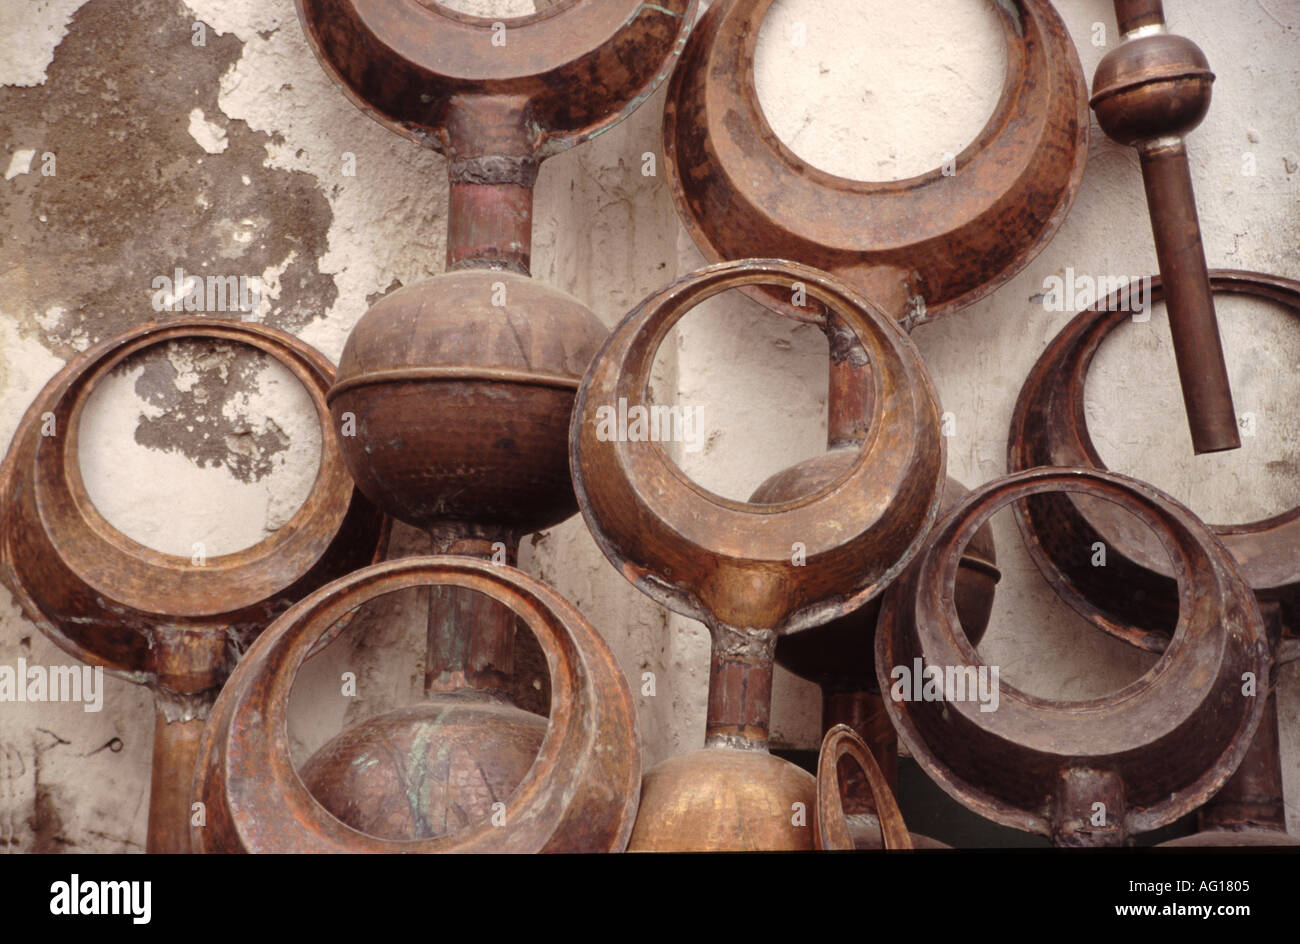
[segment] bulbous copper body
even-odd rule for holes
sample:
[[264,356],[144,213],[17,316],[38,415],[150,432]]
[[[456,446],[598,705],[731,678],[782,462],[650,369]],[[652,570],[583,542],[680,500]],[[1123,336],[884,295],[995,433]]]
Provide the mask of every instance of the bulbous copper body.
[[334,816],[360,832],[392,840],[428,839],[448,835],[493,815],[493,805],[507,800],[532,766],[547,729],[547,719],[473,692],[443,695],[366,720],[341,732],[316,752],[299,772],[310,793]]
[[707,748],[667,759],[648,772],[643,779],[639,811],[628,847],[629,851],[680,851],[685,852],[810,850],[814,848],[813,817],[818,795],[815,778],[800,768],[765,751]]
[[499,271],[472,270],[452,273],[396,291],[378,301],[354,328],[345,347],[329,401],[344,458],[361,492],[394,516],[423,529],[448,521],[505,526],[519,534],[544,529],[572,515],[577,507],[568,467],[567,435],[570,412],[579,381],[608,332],[586,306],[573,297],[520,275]]
[[1101,127],[1110,138],[1131,147],[1142,140],[1187,134],[1201,123],[1210,105],[1214,75],[1203,52],[1188,38],[1166,33],[1159,33],[1127,40],[1105,56],[1099,65],[1094,77],[1092,104]]

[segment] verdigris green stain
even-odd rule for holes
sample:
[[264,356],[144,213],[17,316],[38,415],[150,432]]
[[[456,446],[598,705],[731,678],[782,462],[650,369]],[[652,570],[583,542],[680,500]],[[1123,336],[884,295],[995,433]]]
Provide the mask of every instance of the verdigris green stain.
[[427,820],[427,809],[424,801],[425,787],[428,776],[429,748],[433,738],[434,727],[422,724],[407,755],[406,797],[413,821],[421,835],[429,836],[434,834]]

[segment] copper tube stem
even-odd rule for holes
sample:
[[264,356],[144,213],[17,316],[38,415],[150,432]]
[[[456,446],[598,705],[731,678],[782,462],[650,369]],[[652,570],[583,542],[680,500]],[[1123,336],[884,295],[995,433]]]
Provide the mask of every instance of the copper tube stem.
[[1101,128],[1115,141],[1138,149],[1161,277],[1166,289],[1166,306],[1194,452],[1200,454],[1240,448],[1236,416],[1215,313],[1184,139],[1202,120],[1210,104],[1213,75],[1201,50],[1192,41],[1167,33],[1160,0],[1115,0],[1115,11],[1124,42],[1102,59],[1094,79],[1092,105]]
[[1166,290],[1166,305],[1187,415],[1195,452],[1199,454],[1240,448],[1237,420],[1209,280],[1186,149],[1181,138],[1156,146],[1140,146],[1141,163],[1161,277]]
[[527,101],[521,98],[501,97],[478,97],[452,100],[447,126],[450,187],[448,212],[447,269],[498,268],[529,275],[530,270],[533,193],[538,167],[526,121]]
[[706,745],[714,747],[766,750],[769,736],[771,695],[774,669],[775,634],[770,631],[741,632],[726,626],[718,626],[713,631],[706,728]]
[[[427,649],[425,695],[470,690],[499,694],[507,693],[513,673],[514,636],[518,619],[510,609],[479,593],[449,586],[431,586],[428,594]],[[504,545],[504,565],[513,567],[517,560],[518,538],[511,534],[457,523],[430,529],[433,554],[452,554],[487,560],[499,559]]]
[[158,687],[155,691],[156,713],[146,848],[147,853],[189,853],[192,790],[199,743],[209,710],[228,672],[227,643],[224,631],[180,626],[167,626],[156,629],[151,640],[152,660]]
[[828,419],[828,448],[833,448],[858,444],[866,438],[869,420],[873,409],[874,390],[870,367],[860,343],[849,328],[833,314],[827,312],[827,334],[830,350],[827,415]]
[[1121,34],[1128,34],[1141,27],[1156,26],[1163,26],[1165,21],[1162,0],[1115,0],[1114,5]]
[[205,718],[182,721],[168,721],[161,709],[156,712],[146,846],[148,854],[187,854],[191,852],[190,823],[192,816],[192,787],[200,740],[205,726]]

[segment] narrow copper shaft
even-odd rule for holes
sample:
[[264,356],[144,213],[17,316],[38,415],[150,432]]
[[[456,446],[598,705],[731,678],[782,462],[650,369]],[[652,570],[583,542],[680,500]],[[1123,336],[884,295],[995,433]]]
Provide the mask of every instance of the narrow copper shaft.
[[859,341],[850,328],[832,314],[827,313],[827,331],[830,353],[828,396],[828,447],[833,448],[859,443],[866,438],[869,419],[872,413],[874,394],[870,365]]
[[148,854],[187,854],[191,852],[190,827],[194,812],[192,808],[192,787],[200,740],[205,726],[205,717],[182,721],[168,721],[163,709],[156,713],[146,847]]
[[[849,726],[863,739],[884,775],[892,792],[897,793],[898,781],[898,748],[897,735],[885,709],[881,694],[863,690],[838,692],[823,690],[822,728],[825,733],[840,723]],[[843,804],[845,814],[875,814],[878,809],[865,775],[855,765],[848,774],[841,777]]]
[[1128,34],[1141,27],[1163,26],[1165,21],[1162,0],[1114,0],[1115,11],[1121,34]]
[[526,120],[527,100],[507,97],[478,97],[453,99],[447,126],[450,187],[448,212],[447,269],[498,268],[526,275],[530,272],[533,192],[538,166]]
[[[507,693],[513,672],[514,639],[518,618],[509,608],[479,593],[449,586],[433,586],[429,588],[425,690],[429,694],[472,690],[501,695]],[[495,561],[513,567],[517,559],[518,538],[504,531],[498,533],[468,525],[450,525],[430,529],[433,554],[451,554]]]
[[1165,288],[1168,317],[1194,450],[1199,454],[1240,448],[1237,421],[1211,292],[1186,150],[1181,138],[1139,148],[1161,278]]
[[766,750],[768,742],[776,634],[770,630],[741,631],[720,625],[713,632],[706,728],[706,744],[711,747]]
[[[1259,679],[1256,697],[1267,697],[1264,714],[1245,757],[1225,786],[1201,808],[1199,818],[1201,830],[1221,829],[1236,830],[1248,828],[1286,831],[1286,822],[1280,750],[1277,700],[1274,686],[1270,680]],[[1260,606],[1270,642],[1275,653],[1281,638],[1282,626],[1280,607],[1274,603]]]
[[189,853],[193,782],[199,744],[207,716],[228,671],[227,642],[225,632],[219,629],[166,626],[154,630],[152,641],[152,661],[158,687],[155,691],[156,714],[146,846],[147,853]]

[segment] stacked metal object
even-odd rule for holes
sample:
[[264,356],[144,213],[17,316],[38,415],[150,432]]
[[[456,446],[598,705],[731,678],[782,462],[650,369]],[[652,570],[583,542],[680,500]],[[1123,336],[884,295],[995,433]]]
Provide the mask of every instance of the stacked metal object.
[[[356,323],[337,369],[300,341],[265,328],[204,320],[147,326],[88,350],[58,374],[30,407],[0,472],[4,527],[0,572],[29,617],[68,652],[153,688],[158,704],[149,851],[358,852],[870,849],[941,846],[906,829],[895,798],[899,741],[945,792],[983,817],[1072,846],[1116,845],[1201,809],[1200,844],[1285,844],[1274,672],[1300,651],[1300,514],[1216,530],[1152,486],[1105,470],[1088,436],[1082,402],[1085,374],[1101,341],[1127,316],[1112,298],[1071,320],[1026,379],[1012,422],[1008,474],[971,491],[948,477],[939,398],[909,330],[972,305],[1022,270],[1062,225],[1084,173],[1089,121],[1086,84],[1073,42],[1049,1],[998,3],[1008,45],[1008,80],[989,124],[948,170],[888,184],[844,180],[809,167],[776,137],[758,107],[753,65],[759,27],[773,0],[715,0],[699,20],[698,0],[569,0],[510,22],[508,44],[491,43],[494,22],[414,0],[298,0],[302,26],[321,64],[344,93],[386,127],[446,156],[451,182],[445,274],[385,295]],[[125,539],[93,509],[76,464],[77,423],[93,385],[130,354],[178,338],[219,338],[265,350],[308,388],[328,436],[313,495],[275,538],[203,570]],[[659,443],[599,436],[598,413],[612,403],[649,404],[654,357],[676,323],[707,298],[732,289],[826,333],[829,351],[828,451],[766,480],[746,503],[723,498],[690,481]],[[1183,138],[1206,113],[1213,76],[1196,46],[1165,31],[1159,0],[1115,0],[1124,42],[1101,62],[1091,104],[1105,133],[1139,151],[1194,448],[1200,453],[1239,445],[1211,294],[1253,294],[1300,311],[1300,284],[1261,274],[1206,270]],[[710,265],[648,296],[609,332],[582,302],[530,276],[533,190],[541,160],[598,135],[636,109],[669,75],[664,148],[677,211]],[[636,707],[621,667],[601,634],[570,601],[516,567],[520,539],[580,513],[613,568],[658,604],[705,624],[712,640],[704,747],[643,771]],[[969,699],[899,696],[894,668],[974,680],[1000,574],[988,520],[1012,505],[1030,554],[1057,593],[1094,626],[1162,658],[1127,689],[1087,702],[1051,702],[1002,684],[994,712]],[[422,586],[429,606],[424,700],[346,728],[297,769],[290,758],[287,707],[296,672],[368,600]],[[816,776],[769,752],[772,682],[777,662],[822,686],[824,738]],[[548,717],[511,703],[515,634],[533,635],[551,674]],[[384,562],[390,517],[428,533],[430,554]],[[1110,549],[1104,574],[1087,563],[1096,541]],[[70,433],[55,440],[40,435],[51,413]]]

